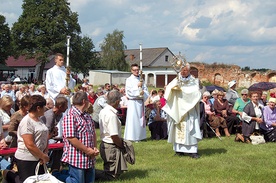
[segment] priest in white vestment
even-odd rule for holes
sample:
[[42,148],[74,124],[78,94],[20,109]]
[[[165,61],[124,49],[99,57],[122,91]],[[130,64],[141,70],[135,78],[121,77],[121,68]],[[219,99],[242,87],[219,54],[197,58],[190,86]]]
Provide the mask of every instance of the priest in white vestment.
[[[178,75],[179,80],[176,78],[169,83],[166,88],[165,94],[165,98],[167,101],[166,105],[162,108],[168,115],[168,142],[173,143],[173,149],[176,153],[176,155],[187,155],[193,158],[200,158],[197,152],[198,146],[197,147],[198,141],[202,139],[202,136],[200,130],[200,113],[199,104],[201,97],[201,93],[199,89],[199,84],[198,79],[194,78],[190,73],[190,67],[189,63],[184,62],[181,71]],[[174,89],[175,86],[179,86],[181,90]]]
[[71,74],[68,84],[68,88],[66,88],[66,69],[64,66],[64,58],[62,54],[58,53],[55,56],[55,65],[47,71],[46,76],[46,88],[50,97],[54,102],[56,98],[59,94],[65,95],[69,95],[70,93],[71,92],[67,89],[74,89],[74,88],[76,81],[72,78]]
[[144,82],[140,82],[139,69],[138,65],[137,64],[133,64],[131,66],[131,70],[132,74],[131,76],[127,78],[125,87],[126,95],[128,99],[127,113],[125,126],[124,139],[132,141],[140,141],[144,139],[146,139],[146,127],[144,102],[148,97],[149,93],[147,88]]

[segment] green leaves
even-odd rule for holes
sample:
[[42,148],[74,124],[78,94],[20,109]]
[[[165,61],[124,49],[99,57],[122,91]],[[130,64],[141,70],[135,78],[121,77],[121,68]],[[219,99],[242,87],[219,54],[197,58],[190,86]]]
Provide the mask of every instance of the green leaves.
[[[29,57],[37,57],[38,54],[43,63],[48,62],[47,57],[58,52],[62,53],[66,56],[66,36],[70,34],[72,41],[71,46],[76,48],[77,42],[73,40],[76,40],[81,32],[80,24],[79,26],[78,21],[78,14],[71,11],[67,0],[54,0],[42,1],[24,0],[22,6],[23,12],[18,21],[14,23],[12,30],[12,34],[13,42],[14,47],[17,52],[16,55],[21,55],[23,54]],[[42,72],[44,68],[41,67],[38,80],[42,81]],[[74,57],[70,57],[70,59],[74,60]],[[44,67],[44,64],[41,66]]]
[[129,65],[126,63],[125,59],[124,50],[127,49],[127,48],[123,41],[124,36],[123,31],[120,31],[116,29],[117,30],[114,30],[112,34],[108,33],[105,38],[103,42],[100,46],[102,51],[101,56],[101,63],[106,69],[111,70],[115,70],[126,71],[129,69]]
[[10,30],[7,23],[5,23],[6,20],[4,16],[0,15],[0,64],[5,64],[5,60],[7,59],[11,52],[11,47],[10,43],[11,41]]

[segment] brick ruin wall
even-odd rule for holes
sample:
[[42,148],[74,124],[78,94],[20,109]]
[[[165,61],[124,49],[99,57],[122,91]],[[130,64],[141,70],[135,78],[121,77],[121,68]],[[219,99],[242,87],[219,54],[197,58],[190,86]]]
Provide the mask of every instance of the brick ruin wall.
[[276,82],[276,71],[272,71],[270,70],[266,72],[248,71],[242,71],[240,67],[236,65],[230,65],[218,64],[220,65],[212,64],[211,65],[200,63],[191,63],[191,73],[197,73],[198,77],[201,81],[202,82],[209,82],[215,85],[217,85],[228,88],[227,87],[228,82],[232,80],[236,80],[237,82],[237,87],[244,87],[248,88],[251,85],[257,82],[265,82],[269,81],[272,82]]

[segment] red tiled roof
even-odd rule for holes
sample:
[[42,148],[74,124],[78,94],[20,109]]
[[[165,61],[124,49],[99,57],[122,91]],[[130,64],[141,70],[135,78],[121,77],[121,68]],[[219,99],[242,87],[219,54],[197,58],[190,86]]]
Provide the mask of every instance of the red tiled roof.
[[6,61],[6,65],[10,67],[34,67],[38,64],[36,60],[32,58],[33,59],[26,59],[26,57],[24,56],[20,56],[16,59],[12,56],[10,56]]
[[44,69],[45,70],[47,70],[51,68],[55,65],[55,61],[54,57],[56,56],[53,55],[48,57],[49,58],[49,62],[46,63]]
[[[30,59],[26,59],[26,57],[24,56],[19,56],[17,59],[12,56],[10,56],[6,61],[6,65],[10,67],[35,67],[38,63],[34,58]],[[48,57],[50,61],[45,64],[45,68],[43,69],[47,69],[46,70],[54,66],[55,65],[54,56],[54,55]]]

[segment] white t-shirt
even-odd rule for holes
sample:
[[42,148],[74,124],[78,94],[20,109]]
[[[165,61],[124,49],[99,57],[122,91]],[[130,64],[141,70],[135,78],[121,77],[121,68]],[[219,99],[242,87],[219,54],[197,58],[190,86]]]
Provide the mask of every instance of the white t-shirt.
[[27,134],[32,134],[34,139],[34,142],[39,149],[43,152],[44,152],[48,145],[48,129],[46,125],[41,121],[37,122],[38,121],[35,121],[29,117],[28,113],[22,120],[19,125],[17,133],[18,139],[18,147],[15,154],[15,157],[20,160],[31,161],[37,161],[40,159],[39,158],[32,155],[27,148],[23,140],[22,135]]
[[107,105],[100,111],[99,116],[100,136],[101,140],[107,143],[113,143],[113,141],[110,136],[117,135],[121,138],[121,122],[117,116],[117,114],[116,116],[117,110],[111,106],[107,104]]
[[[8,135],[8,130],[3,130],[2,125],[6,125],[10,124],[10,117],[4,110],[0,109],[1,126],[2,130],[1,135],[3,132],[3,137],[5,138],[7,137],[6,141],[9,142],[11,141],[12,137]],[[11,115],[16,112],[14,110],[12,107],[10,111]]]

